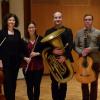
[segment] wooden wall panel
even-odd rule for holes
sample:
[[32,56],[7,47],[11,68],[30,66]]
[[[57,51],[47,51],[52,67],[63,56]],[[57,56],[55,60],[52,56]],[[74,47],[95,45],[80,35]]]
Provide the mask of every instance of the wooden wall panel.
[[[64,25],[71,28],[73,32],[74,38],[76,34],[76,33],[79,29],[83,27],[83,18],[84,14],[89,13],[93,15],[94,17],[94,26],[99,29],[100,29],[100,16],[99,9],[100,9],[99,5],[96,5],[100,2],[97,0],[87,0],[89,2],[85,3],[82,4],[81,2],[80,4],[76,2],[76,3],[73,4],[73,2],[69,4],[65,3],[67,4],[61,3],[60,5],[60,3],[56,5],[55,3],[50,4],[48,3],[36,3],[32,2],[31,5],[31,19],[35,20],[36,24],[37,22],[38,33],[42,35],[44,35],[46,29],[47,29],[52,26],[53,22],[52,20],[52,16],[55,11],[61,11],[63,14],[63,21]],[[72,52],[75,60],[79,57],[77,55],[74,51]],[[77,1],[79,0],[75,0]]]
[[2,0],[1,3],[1,11],[2,15],[1,13],[2,17],[2,21],[3,20],[5,15],[9,13],[9,1]]
[[90,0],[30,0],[33,2],[31,3],[37,4],[41,4],[39,3],[44,4],[55,4],[53,3],[58,4],[69,4],[67,5],[72,4],[70,5],[74,4],[72,5],[76,4],[74,5],[79,4],[83,4],[81,5],[86,4],[88,4]]
[[27,28],[27,22],[28,24],[30,20],[31,22],[31,3],[30,5],[31,1],[32,0],[24,0],[24,36],[26,36]]
[[82,27],[83,25],[82,19],[84,15],[84,14],[89,13],[93,14],[94,18],[94,24],[98,29],[100,26],[99,21],[100,23],[99,15],[100,17],[99,11],[100,7],[98,6],[88,5],[84,6],[86,5],[78,6],[80,5],[76,6],[78,5],[74,6],[76,5],[72,6],[74,5],[67,6],[69,5],[63,5],[47,4],[32,4],[31,9],[31,19],[35,20],[37,24],[39,31],[38,29],[39,34],[43,35],[46,29],[52,25],[52,14],[56,11],[61,11],[63,14],[63,21],[66,26],[71,27],[74,33],[75,36],[76,31]]

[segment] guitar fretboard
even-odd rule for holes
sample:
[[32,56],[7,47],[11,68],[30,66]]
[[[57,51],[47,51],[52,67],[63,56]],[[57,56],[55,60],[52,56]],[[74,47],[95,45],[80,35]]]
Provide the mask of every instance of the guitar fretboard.
[[84,40],[84,48],[87,48],[89,44],[88,41],[88,36],[91,30],[85,29],[84,32],[85,35]]

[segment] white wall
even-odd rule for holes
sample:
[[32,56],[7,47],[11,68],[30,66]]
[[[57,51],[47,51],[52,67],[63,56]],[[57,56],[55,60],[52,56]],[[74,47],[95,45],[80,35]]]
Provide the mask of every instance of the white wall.
[[[23,6],[24,3],[23,2],[25,1],[21,0],[9,0],[10,12],[16,14],[18,16],[19,20],[19,26],[18,28],[20,31],[23,38],[24,32],[24,4]],[[19,70],[18,79],[24,78],[23,77],[22,69]]]
[[23,2],[25,1],[21,0],[9,0],[10,12],[13,13],[14,13],[18,16],[19,20],[19,25],[18,29],[20,30],[22,37],[24,33],[24,7]]

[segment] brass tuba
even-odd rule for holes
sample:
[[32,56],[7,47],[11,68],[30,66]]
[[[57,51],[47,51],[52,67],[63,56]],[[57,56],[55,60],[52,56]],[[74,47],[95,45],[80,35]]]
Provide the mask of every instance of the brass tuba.
[[[65,63],[59,63],[56,59],[56,55],[52,54],[50,54],[49,55],[48,50],[50,50],[50,48],[46,48],[43,52],[42,54],[44,59],[46,59],[43,61],[46,61],[48,63],[50,71],[53,76],[57,82],[62,83],[64,83],[71,79],[73,75],[73,69],[71,63],[69,59],[66,59]],[[57,31],[53,32],[45,37],[40,41],[43,43],[48,42],[54,47],[60,48],[64,50],[65,52],[65,47],[64,47],[61,39],[60,34],[65,31],[64,27],[63,29],[58,29]]]

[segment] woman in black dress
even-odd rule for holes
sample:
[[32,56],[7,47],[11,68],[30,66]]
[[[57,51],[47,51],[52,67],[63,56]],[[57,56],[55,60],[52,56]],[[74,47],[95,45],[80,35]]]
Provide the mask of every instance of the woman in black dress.
[[3,22],[2,29],[0,32],[0,57],[3,63],[4,80],[4,92],[6,100],[15,100],[16,83],[19,67],[21,59],[23,59],[23,57],[21,49],[22,46],[20,45],[22,44],[21,40],[21,36],[19,30],[15,28],[17,27],[19,23],[18,24],[18,19],[16,15],[14,14],[8,13],[10,14],[7,14],[4,18]]

